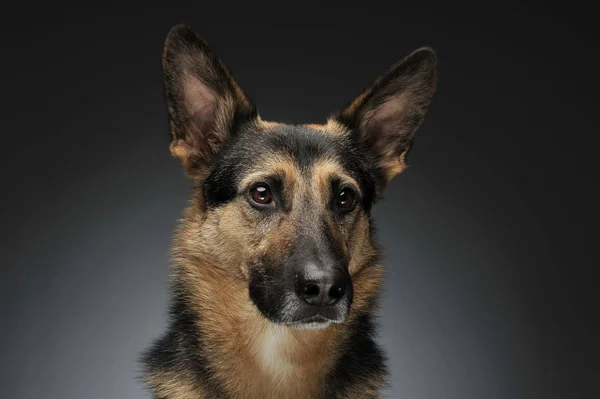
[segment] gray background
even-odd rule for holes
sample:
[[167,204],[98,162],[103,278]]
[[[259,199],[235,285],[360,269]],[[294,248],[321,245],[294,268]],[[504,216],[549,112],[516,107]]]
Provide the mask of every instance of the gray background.
[[17,11],[4,10],[2,28],[2,233],[0,398],[149,398],[138,380],[137,354],[164,330],[168,297],[168,257],[171,235],[191,187],[169,152],[160,58],[165,35],[171,26],[182,21],[194,27],[227,63],[264,118],[293,122],[322,122],[394,62],[421,45],[432,45],[440,55],[440,87],[409,159],[409,169],[392,184],[386,198],[374,210],[380,240],[386,250],[387,275],[381,318],[380,340],[389,354],[393,388],[389,396],[399,398],[597,398],[599,331],[594,300],[596,290],[598,199],[597,151],[598,55],[592,11],[572,2],[558,6],[503,2],[481,6],[444,2],[419,6],[412,3],[339,5],[278,4],[274,6],[195,2],[141,5],[137,8],[106,4],[97,8],[23,3]]

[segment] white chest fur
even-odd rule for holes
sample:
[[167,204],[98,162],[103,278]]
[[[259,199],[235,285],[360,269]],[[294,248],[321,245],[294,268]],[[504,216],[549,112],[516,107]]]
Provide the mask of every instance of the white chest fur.
[[290,343],[290,334],[286,327],[275,325],[270,325],[265,330],[258,338],[257,347],[257,359],[260,366],[264,373],[270,375],[275,380],[284,380],[294,373],[293,365],[289,362],[287,355],[289,354],[289,345],[294,343]]

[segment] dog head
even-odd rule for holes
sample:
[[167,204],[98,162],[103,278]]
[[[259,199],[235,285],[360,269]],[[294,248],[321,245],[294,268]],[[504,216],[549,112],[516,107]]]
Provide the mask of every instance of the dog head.
[[197,213],[189,222],[195,226],[195,234],[188,234],[186,246],[205,261],[233,276],[238,276],[247,282],[249,298],[265,317],[276,323],[308,328],[343,322],[348,314],[355,295],[353,277],[376,261],[377,252],[372,242],[371,207],[382,195],[391,179],[405,169],[405,161],[415,133],[425,116],[436,86],[436,57],[428,47],[417,50],[392,67],[344,109],[322,125],[293,125],[263,121],[254,106],[236,83],[231,73],[205,42],[187,27],[179,24],[168,33],[163,56],[166,101],[168,107],[171,153],[183,163],[186,173],[195,182]]

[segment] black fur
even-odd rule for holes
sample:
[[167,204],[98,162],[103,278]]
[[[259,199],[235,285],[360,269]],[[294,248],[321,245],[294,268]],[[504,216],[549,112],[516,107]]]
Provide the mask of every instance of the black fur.
[[384,353],[374,340],[376,328],[370,313],[365,312],[358,317],[354,324],[350,329],[352,332],[347,345],[340,358],[328,376],[327,381],[326,390],[322,399],[336,398],[350,386],[360,383],[369,385],[373,377],[388,375],[388,370],[386,364],[386,359]]
[[[175,285],[173,292],[173,297],[170,309],[170,325],[165,334],[157,340],[142,354],[141,359],[145,375],[166,371],[183,372],[187,374],[190,370],[197,380],[198,385],[203,387],[217,398],[226,398],[225,392],[211,370],[210,365],[204,355],[202,332],[197,327],[196,321],[200,316],[194,310],[193,306],[187,302],[183,289]],[[164,399],[156,397],[155,399]]]

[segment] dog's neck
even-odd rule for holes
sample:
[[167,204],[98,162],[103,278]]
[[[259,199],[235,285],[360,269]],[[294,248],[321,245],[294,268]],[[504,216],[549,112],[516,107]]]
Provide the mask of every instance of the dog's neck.
[[202,340],[204,356],[216,378],[230,397],[261,398],[304,398],[317,397],[325,382],[325,376],[337,359],[336,350],[345,340],[342,329],[336,325],[331,325],[324,329],[312,330],[302,330],[275,324],[265,318],[249,300],[247,282],[239,278],[224,276],[223,272],[210,266],[194,264],[182,267],[180,272],[185,273],[185,289],[191,300],[188,305],[198,306],[190,311],[196,314],[195,323]]

